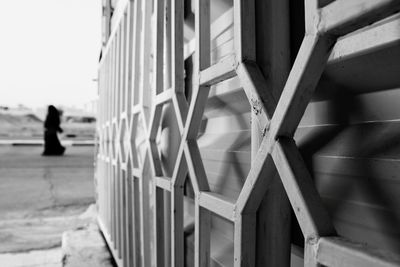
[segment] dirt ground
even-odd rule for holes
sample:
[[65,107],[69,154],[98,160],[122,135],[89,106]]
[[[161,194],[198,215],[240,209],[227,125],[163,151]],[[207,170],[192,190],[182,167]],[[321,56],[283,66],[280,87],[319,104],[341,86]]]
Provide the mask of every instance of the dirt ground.
[[42,147],[38,146],[0,146],[0,253],[27,251],[41,249],[47,249],[59,246],[61,242],[61,234],[66,230],[79,226],[81,222],[78,217],[91,204],[95,202],[94,183],[94,147],[67,147],[66,155],[62,157],[41,157]]

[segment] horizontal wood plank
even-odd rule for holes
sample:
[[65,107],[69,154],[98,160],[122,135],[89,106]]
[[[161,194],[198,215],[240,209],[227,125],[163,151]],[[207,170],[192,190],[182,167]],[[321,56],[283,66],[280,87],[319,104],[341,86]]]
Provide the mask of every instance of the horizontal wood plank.
[[352,242],[342,238],[334,237],[325,237],[320,239],[318,243],[317,258],[318,262],[324,265],[335,267],[353,266],[356,267],[394,267],[400,265],[400,255],[390,253],[371,248],[362,244]]

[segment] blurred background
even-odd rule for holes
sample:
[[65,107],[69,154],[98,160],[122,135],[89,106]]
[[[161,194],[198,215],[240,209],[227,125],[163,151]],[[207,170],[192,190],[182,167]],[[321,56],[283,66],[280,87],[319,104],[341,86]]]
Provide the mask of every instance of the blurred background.
[[[0,201],[0,266],[61,266],[61,237],[63,232],[81,227],[88,222],[88,216],[80,216],[86,211],[94,210],[95,197],[93,180],[94,168],[97,89],[97,68],[101,45],[101,16],[102,8],[100,0],[5,0],[1,2],[0,15]],[[62,113],[61,120],[62,133],[58,136],[66,151],[64,157],[42,157],[44,133],[43,126],[47,111],[48,105],[53,105]]]
[[94,138],[97,89],[97,65],[101,43],[101,4],[99,0],[87,0],[83,1],[75,0],[14,0],[12,1],[2,1],[2,6],[0,10],[0,28],[2,35],[0,45],[0,71],[1,75],[0,84],[0,138],[5,139],[41,139],[43,132],[42,125],[48,105],[52,104],[63,111],[62,121],[64,128],[63,138]]

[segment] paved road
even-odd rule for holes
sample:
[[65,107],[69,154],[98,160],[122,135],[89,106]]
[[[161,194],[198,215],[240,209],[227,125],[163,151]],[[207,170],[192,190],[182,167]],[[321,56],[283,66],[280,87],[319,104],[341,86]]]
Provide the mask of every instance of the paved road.
[[43,217],[73,214],[79,212],[89,204],[94,202],[94,186],[93,179],[94,166],[93,168],[94,151],[93,147],[67,147],[66,155],[62,157],[43,157],[40,155],[42,151],[42,147],[38,146],[0,146],[0,220],[9,219],[16,219],[36,217]]
[[[0,253],[19,252],[48,249],[59,247],[61,243],[61,235],[64,231],[78,227],[87,222],[79,216],[94,200],[94,147],[67,147],[66,155],[62,157],[41,157],[42,147],[38,146],[10,146],[0,145]],[[4,262],[0,256],[0,266],[4,266]]]

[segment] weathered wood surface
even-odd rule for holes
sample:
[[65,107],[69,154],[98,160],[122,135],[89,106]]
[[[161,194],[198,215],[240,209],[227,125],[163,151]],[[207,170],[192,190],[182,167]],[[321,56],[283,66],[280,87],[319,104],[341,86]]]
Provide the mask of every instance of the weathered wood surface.
[[[306,0],[306,35],[298,56],[293,49],[300,40],[282,35],[270,41],[254,28],[254,12],[269,8],[257,5],[257,1],[234,1],[235,6],[215,21],[210,29],[209,1],[196,1],[195,16],[195,39],[183,48],[183,1],[155,1],[154,29],[140,31],[139,27],[148,27],[150,19],[144,21],[150,13],[138,12],[141,1],[127,3],[134,18],[143,17],[138,23],[125,23],[128,11],[116,25],[105,48],[99,71],[100,79],[99,95],[102,107],[99,112],[101,176],[110,187],[104,189],[100,221],[105,221],[103,231],[112,233],[109,240],[117,255],[124,258],[118,263],[134,261],[143,266],[182,266],[190,262],[199,267],[218,262],[224,266],[250,266],[267,264],[287,266],[289,262],[288,234],[277,246],[285,251],[278,255],[267,248],[264,256],[262,247],[278,239],[278,232],[290,232],[280,222],[290,217],[283,203],[289,198],[305,239],[299,231],[293,230],[294,251],[305,245],[304,253],[291,254],[293,267],[305,256],[305,266],[342,266],[354,264],[376,264],[396,266],[398,258],[366,249],[359,257],[357,246],[344,242],[333,242],[330,238],[335,232],[344,237],[399,253],[398,223],[397,150],[396,134],[399,115],[395,108],[399,85],[399,15],[385,18],[398,11],[399,1],[390,0],[374,3],[363,0],[351,2]],[[285,15],[291,22],[298,20],[291,1],[287,7],[282,1],[273,8],[275,17],[263,17],[265,24],[269,19],[278,24],[264,31],[265,36],[275,35],[285,24]],[[155,34],[153,46],[142,43],[131,46],[131,63],[122,56],[128,52],[124,47],[136,32]],[[290,45],[294,63],[290,75],[288,63],[283,64],[282,52],[289,51]],[[193,71],[185,69],[185,76],[191,76],[193,84],[184,84],[184,59],[194,62]],[[132,200],[123,193],[130,180],[125,178],[127,169],[133,177]],[[138,71],[137,65],[149,69],[150,52],[153,58],[152,72]],[[123,237],[132,230],[137,243],[126,242]],[[123,132],[128,127],[132,142],[123,142]],[[125,211],[131,205],[136,207],[132,217],[126,216]],[[131,259],[127,254],[128,247],[135,247],[137,252]],[[171,122],[175,123],[175,131],[161,131]],[[343,37],[337,38],[376,21],[377,23]],[[262,243],[255,233],[265,235],[266,243]],[[347,8],[343,17],[338,10],[346,4]],[[225,248],[219,254],[212,250],[218,247]],[[155,48],[154,52],[145,51],[147,46]],[[150,100],[149,93],[152,89],[156,92]],[[191,96],[189,106],[184,94]],[[132,100],[125,103],[124,98],[130,95]],[[132,147],[125,154],[123,146]],[[192,221],[194,229],[185,224]],[[110,203],[104,204],[104,199],[111,199]]]

